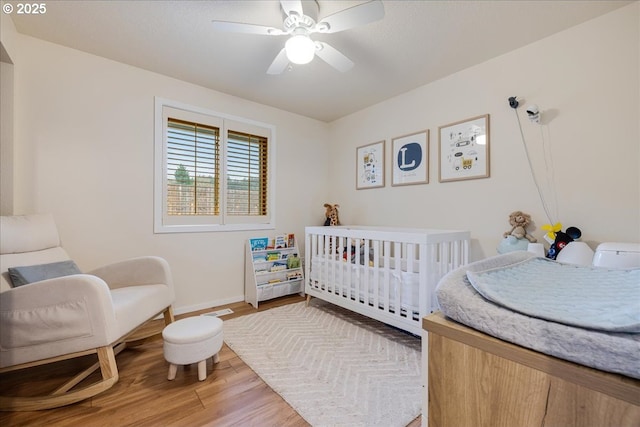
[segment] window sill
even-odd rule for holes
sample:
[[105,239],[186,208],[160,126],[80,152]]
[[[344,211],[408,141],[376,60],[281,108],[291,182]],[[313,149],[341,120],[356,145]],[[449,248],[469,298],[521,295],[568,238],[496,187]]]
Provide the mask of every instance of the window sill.
[[154,234],[181,233],[193,233],[216,232],[229,232],[242,231],[265,230],[271,230],[275,229],[275,224],[267,223],[262,224],[212,224],[206,225],[202,224],[194,225],[155,225],[154,230]]

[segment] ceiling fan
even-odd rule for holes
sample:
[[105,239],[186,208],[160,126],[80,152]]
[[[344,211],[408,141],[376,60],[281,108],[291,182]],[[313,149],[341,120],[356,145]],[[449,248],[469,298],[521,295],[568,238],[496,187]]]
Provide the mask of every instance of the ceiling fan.
[[281,0],[280,4],[283,15],[283,29],[253,24],[223,21],[216,20],[212,21],[215,30],[223,32],[232,32],[276,36],[286,35],[290,36],[285,45],[274,59],[267,71],[268,74],[281,74],[291,63],[300,64],[305,64],[311,61],[316,55],[333,67],[342,72],[348,71],[354,64],[350,59],[327,43],[312,40],[310,35],[314,33],[334,33],[346,30],[382,19],[384,15],[384,8],[381,0],[373,0],[335,13],[324,18],[318,22],[318,2],[314,0]]

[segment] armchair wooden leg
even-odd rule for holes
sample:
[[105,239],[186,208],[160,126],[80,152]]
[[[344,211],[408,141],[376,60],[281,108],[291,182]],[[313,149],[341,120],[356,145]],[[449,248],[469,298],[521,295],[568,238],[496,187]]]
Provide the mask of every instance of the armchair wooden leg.
[[[103,380],[105,380],[113,377],[117,380],[119,376],[116,362],[115,357],[116,353],[114,350],[114,348],[109,346],[110,347],[102,347],[97,349],[98,358],[101,372]],[[124,342],[121,346],[122,350],[127,346]]]
[[[110,388],[117,382],[119,378],[114,349],[112,346],[97,348],[98,363],[93,365],[93,370],[87,374],[88,369],[84,371],[70,380],[50,394],[41,396],[26,397],[20,396],[0,396],[0,411],[28,411],[49,409],[64,406],[81,401],[96,395]],[[87,386],[71,391],[72,388],[86,377],[98,367],[100,367],[102,374],[102,380]]]
[[172,306],[170,306],[163,312],[164,318],[165,326],[170,324],[174,322],[175,320],[173,312]]

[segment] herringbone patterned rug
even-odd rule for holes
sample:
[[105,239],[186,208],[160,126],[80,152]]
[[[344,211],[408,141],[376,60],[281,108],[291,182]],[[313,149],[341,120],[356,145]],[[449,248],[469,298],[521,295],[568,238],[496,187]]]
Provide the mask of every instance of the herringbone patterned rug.
[[302,302],[224,321],[224,338],[229,347],[244,361],[273,389],[278,393],[306,420],[314,427],[329,426],[405,426],[421,413],[421,339],[365,317],[313,298],[309,307]]

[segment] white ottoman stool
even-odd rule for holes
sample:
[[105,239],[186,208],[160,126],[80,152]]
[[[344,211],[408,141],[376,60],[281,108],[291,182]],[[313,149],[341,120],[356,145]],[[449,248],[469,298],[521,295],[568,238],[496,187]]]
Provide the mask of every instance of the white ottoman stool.
[[170,363],[168,377],[169,381],[175,379],[177,369],[177,365],[186,365],[198,362],[198,378],[201,382],[206,379],[206,360],[213,355],[213,363],[218,363],[219,358],[218,354],[223,344],[223,321],[217,317],[203,316],[196,316],[178,320],[165,327],[162,333],[164,343],[163,347],[165,359]]

